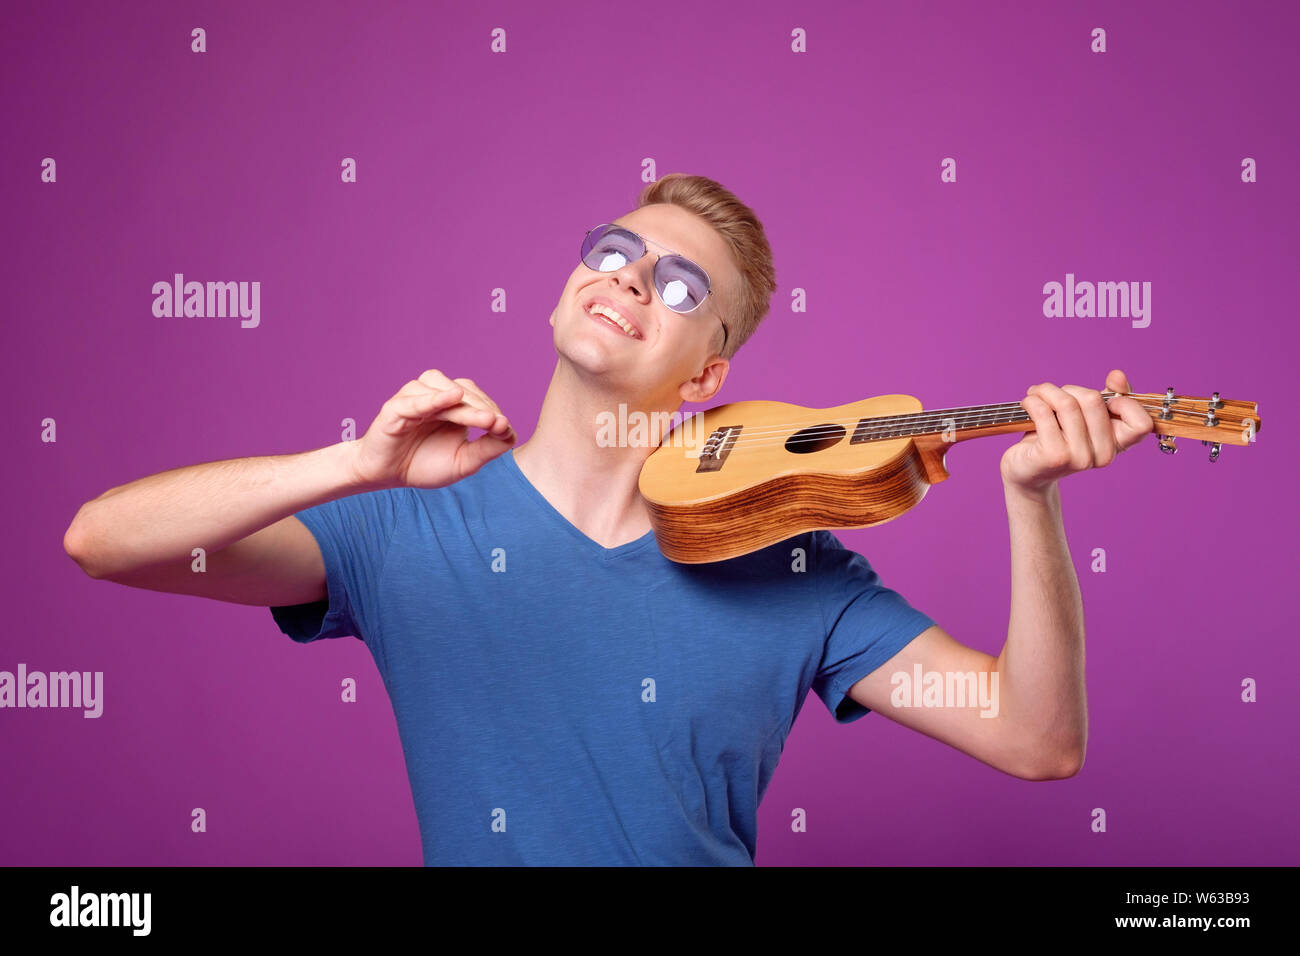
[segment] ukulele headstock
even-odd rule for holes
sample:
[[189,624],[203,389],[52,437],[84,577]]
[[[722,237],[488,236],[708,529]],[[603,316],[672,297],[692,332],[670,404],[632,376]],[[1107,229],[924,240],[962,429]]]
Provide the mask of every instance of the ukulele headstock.
[[1155,433],[1159,436],[1158,449],[1167,454],[1177,453],[1175,439],[1180,437],[1199,440],[1209,448],[1209,461],[1216,462],[1223,444],[1246,446],[1254,442],[1261,425],[1256,402],[1222,399],[1217,391],[1208,397],[1178,396],[1171,385],[1164,393],[1131,393],[1127,396],[1135,398],[1153,419]]

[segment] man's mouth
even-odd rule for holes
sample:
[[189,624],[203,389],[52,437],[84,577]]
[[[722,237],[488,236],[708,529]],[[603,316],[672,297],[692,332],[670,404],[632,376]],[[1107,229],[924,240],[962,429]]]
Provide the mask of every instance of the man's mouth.
[[601,303],[590,303],[585,308],[586,313],[596,320],[616,328],[629,337],[640,339],[641,335],[636,329],[634,325],[624,318],[614,309]]

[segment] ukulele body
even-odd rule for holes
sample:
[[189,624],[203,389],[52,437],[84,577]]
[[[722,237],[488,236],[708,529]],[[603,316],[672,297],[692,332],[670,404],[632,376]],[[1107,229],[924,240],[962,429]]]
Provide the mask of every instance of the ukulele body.
[[919,413],[923,410],[918,398],[894,393],[821,410],[771,400],[730,403],[702,412],[679,425],[644,463],[638,488],[647,504],[658,545],[665,556],[679,563],[705,563],[738,556],[806,531],[865,527],[884,523],[906,512],[922,499],[931,484],[948,478],[943,455],[950,444],[931,434],[854,443],[855,424],[862,418]]

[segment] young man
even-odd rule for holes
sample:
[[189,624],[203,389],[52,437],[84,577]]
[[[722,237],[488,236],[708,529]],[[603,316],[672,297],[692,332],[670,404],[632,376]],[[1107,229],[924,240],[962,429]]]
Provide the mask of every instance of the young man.
[[[1074,775],[1083,762],[1087,730],[1082,606],[1064,535],[1056,480],[1069,473],[1105,464],[1152,428],[1133,398],[1103,403],[1096,390],[1039,384],[1022,401],[1038,429],[1007,450],[1001,465],[1011,534],[1013,588],[1007,641],[997,658],[962,645],[879,580],[867,561],[826,532],[803,534],[752,554],[711,565],[676,565],[659,553],[636,482],[650,447],[609,447],[596,439],[602,415],[626,408],[652,415],[715,399],[735,352],[764,317],[775,285],[767,240],[750,210],[712,180],[674,174],[646,187],[636,210],[586,234],[581,255],[550,318],[558,358],[533,437],[517,449],[510,421],[474,381],[427,370],[386,402],[362,439],[304,453],[196,465],[144,478],[85,503],[65,535],[65,549],[94,578],[269,607],[281,629],[298,642],[356,634],[372,653],[394,706],[427,864],[753,864],[758,806],[807,691],[813,690],[841,723],[875,710],[1018,778],[1049,779]],[[894,708],[890,675],[916,666],[927,672],[998,674],[996,718],[974,707]],[[207,573],[189,571],[194,546],[208,550]],[[1115,370],[1106,387],[1127,393],[1129,383]]]

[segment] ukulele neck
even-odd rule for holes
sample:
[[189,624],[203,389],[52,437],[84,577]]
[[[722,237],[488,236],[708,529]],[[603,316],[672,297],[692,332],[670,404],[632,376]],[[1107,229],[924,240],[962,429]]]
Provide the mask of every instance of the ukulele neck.
[[[1197,439],[1211,445],[1211,460],[1217,457],[1219,443],[1249,445],[1260,425],[1256,403],[1221,399],[1216,391],[1210,398],[1175,395],[1172,388],[1163,393],[1128,393],[1153,420],[1153,431],[1162,438],[1160,448],[1172,453],[1174,437]],[[945,444],[996,434],[1033,431],[1036,426],[1027,411],[1017,402],[957,407],[897,415],[863,418],[857,422],[850,442],[859,443],[906,437],[921,438],[923,444]],[[1100,393],[1106,403],[1121,394],[1108,390]]]
[[[946,442],[955,442],[990,435],[1034,430],[1035,426],[1030,416],[1018,401],[998,404],[968,406],[925,411],[918,413],[864,418],[858,421],[850,442],[859,443],[904,437],[939,436]],[[1119,393],[1104,391],[1100,393],[1107,402]]]

